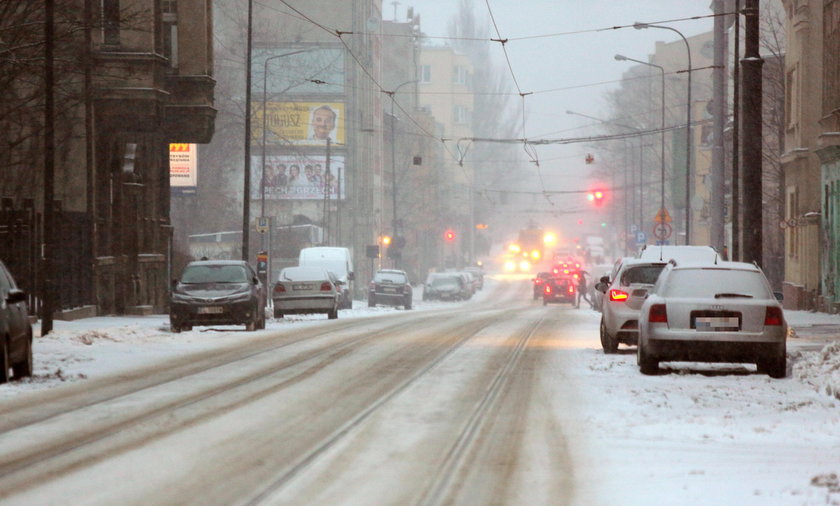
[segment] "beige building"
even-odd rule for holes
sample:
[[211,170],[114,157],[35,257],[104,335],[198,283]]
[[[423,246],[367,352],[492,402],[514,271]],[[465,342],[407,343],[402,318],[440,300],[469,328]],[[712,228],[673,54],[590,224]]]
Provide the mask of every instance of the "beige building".
[[445,150],[439,164],[443,172],[438,191],[442,216],[446,217],[443,225],[454,230],[457,238],[452,244],[445,245],[446,264],[461,263],[470,246],[469,241],[473,228],[472,206],[474,175],[474,169],[463,155],[475,146],[468,139],[473,136],[472,117],[474,102],[472,92],[473,67],[468,57],[448,47],[423,47],[419,56],[419,107],[432,115],[439,124],[445,143]]
[[785,181],[785,263],[786,267],[784,288],[786,308],[814,308],[835,310],[840,290],[840,165],[840,68],[840,0],[783,0],[786,15],[787,51],[785,65],[785,120],[783,166]]

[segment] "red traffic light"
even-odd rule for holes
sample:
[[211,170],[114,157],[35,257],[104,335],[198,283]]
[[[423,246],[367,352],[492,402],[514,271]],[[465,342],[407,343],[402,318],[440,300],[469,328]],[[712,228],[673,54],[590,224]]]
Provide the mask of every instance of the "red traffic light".
[[455,238],[455,233],[452,229],[447,229],[444,234],[444,239],[448,242],[453,242]]
[[602,190],[593,190],[587,193],[587,201],[592,202],[597,206],[602,205],[605,197],[605,192]]

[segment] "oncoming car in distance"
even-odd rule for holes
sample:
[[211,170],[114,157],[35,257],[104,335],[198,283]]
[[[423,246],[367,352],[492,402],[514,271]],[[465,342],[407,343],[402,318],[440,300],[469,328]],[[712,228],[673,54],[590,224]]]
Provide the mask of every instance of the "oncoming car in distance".
[[194,325],[245,324],[248,331],[265,328],[265,317],[266,295],[263,285],[249,264],[243,261],[229,260],[203,260],[191,262],[186,266],[179,280],[174,280],[170,308],[170,327],[172,331],[191,330]]
[[786,376],[786,343],[787,327],[780,302],[781,294],[774,294],[762,270],[753,264],[737,262],[719,262],[715,264],[694,264],[671,261],[664,269],[652,291],[641,307],[639,327],[640,333],[637,351],[637,361],[642,374],[656,374],[660,361],[718,362],[755,363],[759,371],[776,379]]

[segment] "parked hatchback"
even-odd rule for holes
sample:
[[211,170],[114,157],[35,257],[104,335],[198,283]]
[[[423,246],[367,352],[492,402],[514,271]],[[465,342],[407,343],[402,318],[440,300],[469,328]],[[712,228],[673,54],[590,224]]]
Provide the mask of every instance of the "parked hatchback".
[[26,299],[26,293],[17,286],[11,274],[2,262],[0,262],[0,368],[0,383],[4,383],[12,378],[16,380],[33,375],[33,364],[32,341],[33,337],[32,328],[28,319],[28,309]]
[[639,311],[649,290],[653,287],[666,263],[662,262],[628,258],[623,258],[616,270],[613,279],[603,277],[596,287],[602,292],[601,305],[602,315],[599,330],[602,347],[605,353],[616,353],[619,344],[636,345],[638,338],[638,329]]
[[409,311],[412,307],[413,290],[405,271],[392,269],[384,269],[376,272],[374,278],[370,284],[368,296],[368,307],[374,307],[378,304],[396,306],[402,306]]
[[465,300],[471,297],[470,287],[468,287],[465,278],[457,273],[445,272],[447,273],[432,273],[428,275],[424,288],[423,296],[423,300]]
[[324,268],[319,266],[300,266],[296,267],[288,267],[282,270],[272,292],[275,318],[282,318],[287,314],[299,314],[322,313],[327,314],[328,319],[337,319],[342,296],[335,276]]
[[642,374],[656,374],[660,361],[720,362],[738,362],[755,363],[760,371],[774,378],[786,376],[786,343],[787,327],[780,302],[781,294],[774,294],[763,272],[753,264],[737,262],[719,262],[715,264],[685,264],[672,261],[663,271],[651,294],[641,307],[640,322],[640,335],[637,350],[637,360]]
[[170,307],[170,327],[173,332],[192,329],[194,325],[244,324],[248,331],[265,328],[266,293],[263,285],[254,271],[247,262],[232,260],[204,260],[191,262],[185,268],[180,279],[174,281]]

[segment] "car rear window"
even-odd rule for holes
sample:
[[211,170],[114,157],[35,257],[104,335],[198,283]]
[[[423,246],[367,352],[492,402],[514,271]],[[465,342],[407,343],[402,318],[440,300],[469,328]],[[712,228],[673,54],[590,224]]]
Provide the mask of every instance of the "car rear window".
[[329,276],[324,269],[312,267],[290,267],[283,270],[280,275],[280,281],[321,281],[329,279]]
[[374,281],[378,283],[384,283],[405,284],[407,281],[405,275],[401,273],[387,273],[377,272],[374,277]]
[[186,284],[205,283],[244,283],[248,282],[248,278],[246,270],[242,265],[192,265],[185,268],[182,277],[181,282]]
[[459,286],[458,279],[452,276],[448,276],[446,277],[434,277],[430,279],[430,285],[434,287],[455,286]]
[[671,272],[663,289],[663,296],[714,298],[736,297],[740,295],[763,299],[772,299],[774,295],[770,292],[765,276],[761,272],[729,269],[723,268],[699,268],[697,269],[685,269],[675,270]]
[[623,286],[628,286],[632,284],[655,284],[665,264],[657,264],[653,265],[640,265],[627,268],[622,274],[620,284]]

